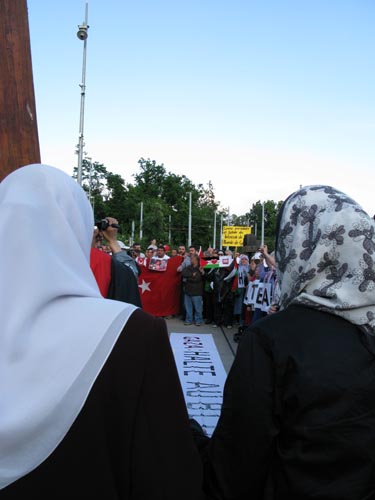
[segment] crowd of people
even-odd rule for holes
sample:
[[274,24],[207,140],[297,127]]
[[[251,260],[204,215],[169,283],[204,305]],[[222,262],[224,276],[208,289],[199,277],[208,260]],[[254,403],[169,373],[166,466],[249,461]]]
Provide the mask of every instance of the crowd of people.
[[[156,271],[166,270],[168,258],[181,258],[181,263],[177,268],[177,272],[181,273],[181,281],[176,293],[181,294],[181,307],[178,315],[186,326],[193,325],[212,324],[213,327],[224,326],[229,329],[238,326],[238,330],[234,335],[234,340],[238,342],[244,329],[269,312],[274,312],[277,300],[277,290],[276,267],[273,253],[269,254],[267,245],[263,245],[255,252],[246,254],[235,251],[215,249],[210,247],[203,251],[201,245],[191,245],[188,249],[182,244],[172,249],[168,245],[158,244],[154,238],[143,254],[140,243],[135,243],[130,247],[126,247],[122,242],[117,240],[117,220],[108,216],[109,228],[98,233],[94,242],[95,253],[99,248],[102,252],[112,255],[117,259],[123,254],[132,257],[137,266],[137,276],[141,274],[143,266]],[[266,283],[270,285],[267,303],[263,308],[254,301],[250,304],[247,298],[249,289],[259,283]],[[220,257],[226,257],[227,261],[223,265]],[[93,268],[94,274],[97,275],[97,271]]]
[[[135,284],[141,267],[116,238],[117,220],[109,218],[101,229],[112,255],[96,265],[103,277],[100,287],[94,276],[91,252],[97,256],[98,233],[93,233],[93,211],[82,188],[61,170],[38,164],[17,169],[0,183],[0,227],[7,240],[0,262],[0,299],[2,318],[0,341],[0,499],[62,499],[71,498],[121,500],[284,500],[361,500],[375,498],[375,223],[354,200],[331,186],[306,186],[288,196],[279,212],[273,257],[264,246],[256,257],[246,255],[222,256],[229,265],[213,266],[214,252],[200,257],[193,246],[178,266],[184,291],[185,323],[201,324],[204,319],[228,326],[235,315],[246,327],[226,381],[220,419],[210,439],[195,421],[189,420],[164,320],[150,315],[135,303],[105,297],[124,268]],[[250,321],[246,317],[246,283],[255,276],[267,291],[273,285],[272,314],[255,307]],[[165,250],[155,243],[143,253],[157,251],[164,261]],[[233,293],[227,304],[223,298]]]

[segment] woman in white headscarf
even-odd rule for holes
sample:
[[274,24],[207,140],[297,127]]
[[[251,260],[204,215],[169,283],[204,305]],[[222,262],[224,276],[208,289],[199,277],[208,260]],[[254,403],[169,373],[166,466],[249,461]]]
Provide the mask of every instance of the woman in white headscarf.
[[240,327],[242,327],[244,323],[244,299],[246,288],[248,284],[248,274],[250,269],[249,262],[249,257],[245,254],[241,254],[238,259],[237,277],[236,284],[234,303],[234,308],[233,313],[235,318],[237,318]]
[[282,207],[277,231],[276,254],[280,284],[280,311],[257,322],[243,337],[226,383],[221,417],[211,440],[205,449],[206,489],[211,499],[288,499],[361,500],[375,498],[375,232],[374,221],[348,196],[328,186],[310,186],[291,194]]
[[1,309],[0,350],[0,494],[1,500],[26,498],[51,499],[83,498],[98,499],[152,499],[200,498],[200,470],[189,431],[188,419],[164,321],[153,317],[132,305],[102,298],[89,265],[90,248],[93,231],[92,210],[84,192],[76,182],[60,170],[42,165],[30,165],[13,172],[0,185],[0,229],[4,240],[0,263],[0,305]]

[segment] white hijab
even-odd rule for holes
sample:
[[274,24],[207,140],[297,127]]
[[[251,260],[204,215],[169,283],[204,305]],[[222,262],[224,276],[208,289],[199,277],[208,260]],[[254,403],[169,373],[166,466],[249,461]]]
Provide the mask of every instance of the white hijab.
[[0,264],[0,489],[5,487],[35,468],[51,454],[66,434],[82,408],[91,388],[129,317],[136,308],[126,303],[102,299],[89,265],[90,248],[93,231],[93,217],[91,207],[83,190],[74,180],[60,170],[45,165],[30,165],[14,171],[0,185],[0,233],[3,237]]

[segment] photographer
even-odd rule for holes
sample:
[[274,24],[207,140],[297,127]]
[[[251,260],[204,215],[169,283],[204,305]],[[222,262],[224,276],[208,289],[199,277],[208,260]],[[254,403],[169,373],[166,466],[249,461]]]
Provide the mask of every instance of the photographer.
[[111,266],[111,281],[109,287],[107,298],[130,303],[142,308],[138,285],[138,277],[140,272],[136,262],[127,252],[121,245],[117,238],[119,227],[117,219],[111,217],[107,217],[96,224],[100,234],[105,238],[112,251]]
[[112,256],[116,261],[120,262],[131,269],[138,280],[139,271],[137,266],[133,258],[129,256],[125,249],[121,248],[120,243],[117,239],[117,237],[119,226],[117,219],[111,217],[107,217],[100,221],[97,225],[100,232],[106,240],[112,251]]

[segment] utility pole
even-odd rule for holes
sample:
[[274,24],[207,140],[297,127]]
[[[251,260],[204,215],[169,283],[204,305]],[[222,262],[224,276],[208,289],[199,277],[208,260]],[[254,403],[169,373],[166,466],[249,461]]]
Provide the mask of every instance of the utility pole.
[[216,248],[216,221],[217,213],[215,209],[214,216],[214,223],[213,240],[213,248]]
[[192,192],[189,192],[189,210],[188,229],[188,246],[191,246],[192,242],[191,244],[192,238],[191,239],[192,231]]
[[86,53],[87,49],[88,25],[88,2],[86,2],[85,16],[85,20],[83,24],[78,26],[77,36],[80,40],[84,42],[83,51],[82,76],[81,84],[79,85],[81,89],[80,118],[79,129],[79,141],[77,147],[78,158],[77,175],[77,181],[81,186],[82,182],[82,166],[83,158],[84,136],[84,108],[85,104],[86,82]]
[[139,234],[140,242],[142,241],[143,235],[143,200],[140,204],[140,230]]
[[7,175],[19,167],[33,163],[40,163],[40,154],[33,80],[27,5],[26,0],[0,0],[0,59],[1,63],[0,78],[0,107],[1,111],[0,130],[0,181]]

